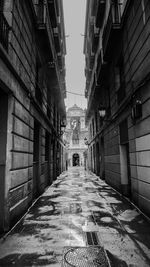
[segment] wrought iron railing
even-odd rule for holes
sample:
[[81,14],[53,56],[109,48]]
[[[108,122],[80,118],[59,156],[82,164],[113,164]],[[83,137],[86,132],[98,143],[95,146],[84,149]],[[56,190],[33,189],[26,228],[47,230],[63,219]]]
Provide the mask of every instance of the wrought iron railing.
[[90,59],[89,66],[91,70],[93,69],[95,60],[95,55],[94,52],[91,56],[90,54]]
[[99,32],[95,33],[94,33],[92,45],[92,51],[93,53],[97,51],[99,40]]
[[8,23],[2,11],[0,11],[0,42],[4,48],[8,51],[8,46],[9,36],[9,32],[10,28]]

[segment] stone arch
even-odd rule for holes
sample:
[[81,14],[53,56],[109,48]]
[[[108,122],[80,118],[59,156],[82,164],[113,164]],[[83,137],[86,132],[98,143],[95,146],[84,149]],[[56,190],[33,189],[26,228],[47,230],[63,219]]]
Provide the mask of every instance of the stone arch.
[[79,166],[80,164],[80,157],[78,153],[74,153],[72,156],[72,166]]

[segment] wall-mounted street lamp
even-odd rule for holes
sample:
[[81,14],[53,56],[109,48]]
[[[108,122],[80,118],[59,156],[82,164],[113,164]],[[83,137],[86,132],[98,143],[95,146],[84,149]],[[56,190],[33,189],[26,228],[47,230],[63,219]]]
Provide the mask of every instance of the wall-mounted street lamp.
[[64,122],[63,121],[60,125],[60,133],[56,135],[60,138],[63,134],[64,134],[66,126],[66,123]]
[[103,118],[106,116],[106,109],[104,107],[100,107],[102,108],[99,108],[98,112],[99,110],[99,113],[100,117]]
[[61,129],[60,132],[60,136],[64,134],[66,126],[67,125],[63,122],[62,124],[61,122],[60,129]]
[[131,117],[134,122],[138,119],[142,117],[142,103],[140,99],[136,99],[133,105],[132,104]]
[[112,121],[108,119],[104,119],[106,115],[106,108],[104,107],[100,107],[98,110],[100,117],[101,118],[105,121]]

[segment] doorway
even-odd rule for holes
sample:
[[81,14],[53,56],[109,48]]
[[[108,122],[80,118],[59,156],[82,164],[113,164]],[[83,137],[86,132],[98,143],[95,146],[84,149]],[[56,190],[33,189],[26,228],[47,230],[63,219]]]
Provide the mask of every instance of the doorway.
[[39,183],[40,175],[39,171],[40,157],[40,126],[39,122],[35,120],[34,123],[34,136],[33,153],[33,198],[36,198],[39,194]]
[[50,175],[49,176],[50,172],[50,133],[49,135],[48,131],[46,131],[45,140],[45,184],[47,187],[50,183],[49,179]]
[[76,153],[74,154],[73,155],[73,160],[72,158],[73,164],[71,165],[75,166],[79,166],[79,161],[80,163],[79,159],[79,155],[80,154]]
[[131,197],[131,181],[130,164],[129,146],[128,133],[128,123],[127,119],[125,119],[119,124],[120,136],[120,161],[121,179],[121,189],[123,194],[129,197]]
[[130,170],[130,166],[129,149],[129,144],[127,143],[120,145],[120,156],[121,172],[121,180],[122,190],[123,194],[129,197],[131,197],[131,185]]

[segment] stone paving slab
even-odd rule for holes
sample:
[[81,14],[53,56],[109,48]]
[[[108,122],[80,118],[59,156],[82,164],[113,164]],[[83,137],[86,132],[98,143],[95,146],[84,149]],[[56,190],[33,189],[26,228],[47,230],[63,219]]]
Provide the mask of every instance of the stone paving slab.
[[124,266],[150,266],[150,224],[142,214],[132,205],[104,182],[95,175],[85,172],[83,168],[72,168],[62,174],[58,178],[37,201],[22,221],[18,225],[6,238],[0,240],[0,266],[47,266],[62,267],[63,254],[65,247],[89,247],[91,240],[97,240],[98,245],[103,247],[108,257],[111,266],[117,267]]

